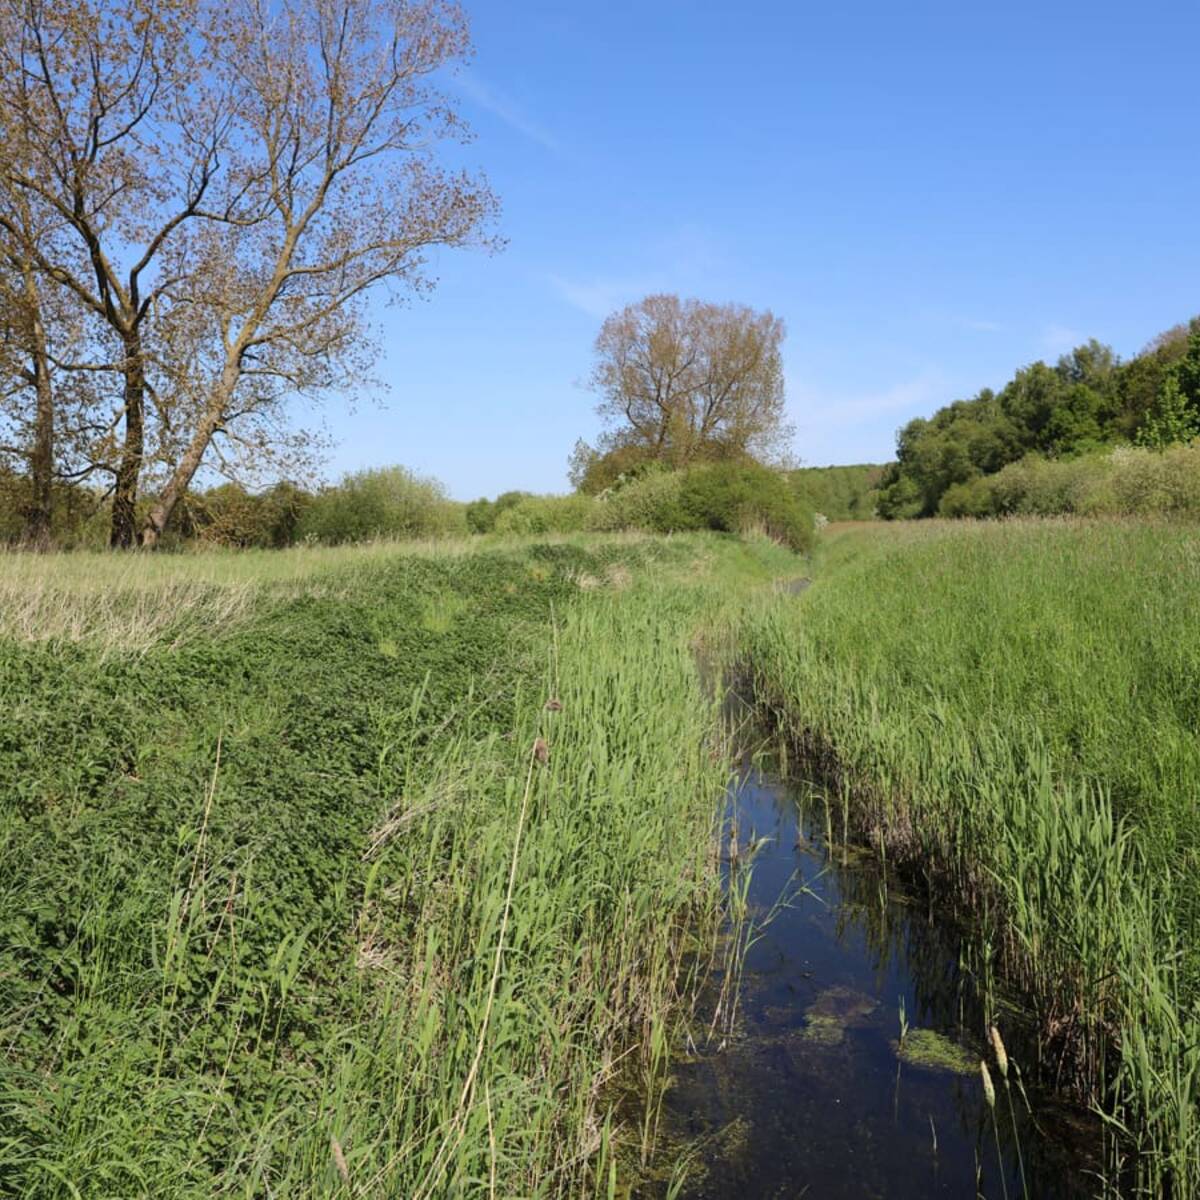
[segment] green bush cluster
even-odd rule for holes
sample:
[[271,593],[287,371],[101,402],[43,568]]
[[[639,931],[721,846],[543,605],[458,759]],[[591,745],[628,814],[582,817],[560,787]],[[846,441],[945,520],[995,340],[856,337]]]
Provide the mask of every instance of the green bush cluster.
[[800,553],[812,545],[813,523],[812,513],[802,505],[781,473],[756,464],[723,462],[694,467],[682,472],[651,472],[598,498],[588,528],[603,530],[642,530],[659,533],[704,530],[741,534],[760,532]]
[[530,497],[531,493],[515,490],[501,494],[494,500],[480,498],[465,505],[465,516],[468,529],[473,534],[484,534],[493,532],[498,518],[504,513],[525,499]]
[[598,498],[589,516],[588,529],[599,531],[640,530],[650,532],[665,533],[682,527],[683,515],[679,502],[683,483],[683,474],[659,468],[648,471],[623,483],[611,487]]
[[793,493],[782,474],[759,465],[719,463],[694,469],[684,474],[678,504],[684,517],[680,528],[705,529],[737,533],[761,532],[799,552],[807,551],[812,545],[813,518]]
[[241,548],[278,549],[294,544],[298,537],[301,523],[313,500],[312,494],[292,482],[282,481],[263,492],[255,493],[232,481],[186,497],[176,509],[167,530],[167,546],[191,539],[206,544]]
[[1104,454],[1064,460],[1051,460],[1033,457],[1009,465],[995,475],[978,477],[947,489],[939,506],[939,515],[951,517],[986,517],[1021,515],[1127,516],[1131,515],[1200,516],[1200,445],[1176,446],[1159,452],[1144,448],[1120,447]]
[[324,489],[312,499],[299,523],[298,534],[301,540],[310,539],[329,544],[356,542],[376,538],[429,538],[463,536],[468,530],[464,506],[450,500],[441,482],[397,466],[347,474],[338,485]]
[[494,531],[499,534],[520,535],[540,535],[550,533],[577,533],[587,528],[587,519],[594,502],[590,497],[578,493],[561,496],[527,496],[502,511],[495,520]]
[[812,514],[797,498],[783,474],[759,465],[742,462],[719,462],[674,472],[661,469],[648,469],[633,478],[619,482],[595,497],[585,494],[525,497],[503,511],[494,523],[495,532],[505,534],[529,534],[632,531],[666,533],[708,530],[738,534],[761,533],[800,552],[811,548],[813,524]]

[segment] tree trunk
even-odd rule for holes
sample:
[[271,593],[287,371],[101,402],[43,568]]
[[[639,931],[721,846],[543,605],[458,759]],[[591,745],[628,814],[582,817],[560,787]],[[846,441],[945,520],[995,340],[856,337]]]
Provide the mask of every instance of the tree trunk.
[[135,546],[136,528],[136,501],[144,451],[144,424],[145,378],[139,330],[124,336],[125,361],[124,365],[125,437],[114,487],[110,535],[110,547],[125,549]]
[[139,543],[145,548],[153,549],[157,545],[176,506],[187,490],[211,439],[211,432],[206,421],[194,438],[149,511],[139,534]]
[[228,362],[204,416],[199,423],[191,440],[150,510],[140,532],[140,542],[143,547],[152,548],[158,543],[175,507],[186,493],[221,422],[231,400],[238,381],[238,368]]
[[54,450],[54,399],[37,287],[32,271],[26,269],[24,284],[29,313],[30,353],[35,396],[35,417],[29,459],[31,494],[26,516],[23,541],[30,548],[43,551],[50,548],[52,533]]
[[50,549],[52,538],[54,446],[54,410],[53,397],[47,364],[43,358],[35,364],[36,410],[33,440],[29,458],[31,497],[27,511],[23,540],[28,547],[38,550]]

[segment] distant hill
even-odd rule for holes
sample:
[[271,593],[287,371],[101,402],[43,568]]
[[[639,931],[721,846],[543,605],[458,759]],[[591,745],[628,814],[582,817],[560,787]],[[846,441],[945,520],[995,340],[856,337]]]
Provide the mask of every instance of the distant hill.
[[799,468],[789,472],[790,483],[796,495],[807,507],[832,521],[847,520],[867,520],[875,516],[877,493],[887,465],[857,464],[853,465]]

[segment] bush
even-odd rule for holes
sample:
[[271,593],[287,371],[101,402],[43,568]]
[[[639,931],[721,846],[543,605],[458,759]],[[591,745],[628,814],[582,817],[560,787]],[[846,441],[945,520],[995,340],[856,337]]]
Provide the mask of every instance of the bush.
[[949,488],[942,498],[938,514],[949,517],[977,517],[1019,515],[1131,516],[1135,515],[1200,516],[1200,446],[1176,446],[1161,452],[1140,448],[1121,447],[1103,454],[1064,460],[1048,460],[1033,456],[1007,466],[994,475],[976,478]]
[[682,472],[654,471],[615,487],[595,502],[587,527],[596,531],[637,530],[664,533],[705,529],[740,534],[760,532],[801,552],[811,547],[814,524],[811,512],[797,500],[784,475],[757,464],[726,462],[698,466]]
[[477,534],[484,534],[492,532],[499,516],[526,498],[531,498],[532,494],[520,491],[510,491],[500,495],[493,501],[481,498],[467,504],[465,508],[465,516],[469,532]]
[[861,464],[859,465],[797,468],[789,472],[789,483],[798,501],[807,509],[821,512],[834,521],[873,519],[877,507],[880,482],[886,468],[879,465]]
[[588,518],[596,503],[591,497],[580,494],[558,496],[527,496],[500,513],[493,524],[496,533],[520,535],[579,532],[587,528]]
[[375,538],[428,538],[461,536],[467,533],[465,506],[451,501],[440,481],[419,475],[399,466],[350,473],[337,485],[325,489],[316,496],[300,520],[298,535],[331,544],[354,542]]
[[588,529],[600,531],[639,530],[663,533],[688,527],[680,502],[684,477],[682,473],[656,470],[611,489],[596,502],[589,516]]
[[996,515],[994,506],[995,498],[991,477],[979,477],[969,481],[952,485],[944,494],[939,505],[939,515],[947,517],[984,517]]
[[762,466],[738,463],[718,463],[692,469],[684,474],[679,501],[688,528],[743,533],[759,530],[799,552],[811,549],[814,527],[812,514],[796,498],[782,474]]
[[294,484],[284,481],[261,493],[248,492],[238,484],[230,482],[188,496],[175,510],[168,525],[169,544],[190,537],[207,544],[241,548],[281,548],[294,543],[305,511],[312,499],[308,493]]

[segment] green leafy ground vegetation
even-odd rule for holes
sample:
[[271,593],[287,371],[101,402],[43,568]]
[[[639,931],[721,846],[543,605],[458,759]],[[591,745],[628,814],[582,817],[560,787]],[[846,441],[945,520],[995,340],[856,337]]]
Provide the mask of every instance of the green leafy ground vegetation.
[[1148,522],[1028,521],[845,526],[822,544],[814,585],[793,605],[770,601],[748,608],[740,629],[740,648],[755,670],[759,695],[812,770],[823,775],[850,830],[909,871],[975,925],[973,968],[986,990],[1002,974],[1024,991],[1040,1029],[1041,1068],[1051,1082],[1101,1106],[1111,1125],[1110,1167],[1134,1172],[1140,1194],[1196,1196],[1200,1191],[1200,816],[1195,800],[1200,768],[1200,629],[1196,621],[1200,552],[1193,528]]
[[732,591],[796,567],[778,547],[691,536],[407,552],[389,548],[135,559],[85,555],[11,560],[36,595],[0,635],[0,772],[5,781],[0,818],[0,1038],[0,1193],[25,1197],[398,1196],[614,1194],[628,1188],[645,1132],[612,1118],[613,1090],[656,1091],[676,1020],[705,974],[721,905],[716,833],[728,768],[712,706],[696,675],[690,638]]

